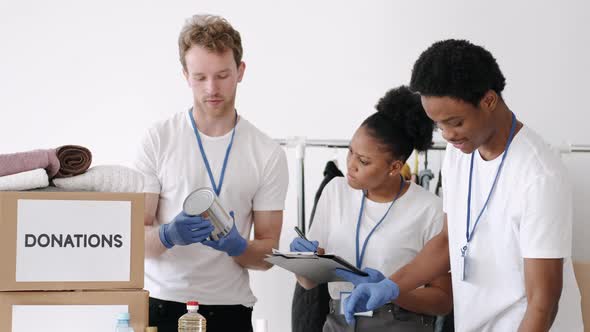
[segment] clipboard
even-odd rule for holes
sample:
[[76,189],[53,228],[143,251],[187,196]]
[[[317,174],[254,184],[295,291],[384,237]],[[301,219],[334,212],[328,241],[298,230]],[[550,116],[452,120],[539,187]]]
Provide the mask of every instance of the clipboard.
[[331,254],[320,255],[311,253],[305,254],[283,253],[277,251],[267,257],[265,261],[283,268],[298,275],[302,276],[319,284],[334,281],[348,281],[338,277],[334,272],[338,268],[347,270],[362,276],[369,276],[363,271],[358,269],[353,265],[341,257]]

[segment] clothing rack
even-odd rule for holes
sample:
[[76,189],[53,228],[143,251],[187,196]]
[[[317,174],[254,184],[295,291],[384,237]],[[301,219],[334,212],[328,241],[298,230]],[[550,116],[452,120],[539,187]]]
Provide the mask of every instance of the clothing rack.
[[[305,158],[305,150],[309,147],[316,147],[344,149],[349,147],[350,140],[336,139],[308,139],[304,137],[294,137],[283,139],[275,139],[279,144],[288,148],[295,148],[296,162],[297,207],[298,228],[305,234],[307,234],[305,218],[305,178],[304,174]],[[568,144],[561,146],[555,146],[561,153],[567,153],[590,152],[590,144]],[[447,142],[435,142],[428,150],[437,150],[442,151],[446,150]]]

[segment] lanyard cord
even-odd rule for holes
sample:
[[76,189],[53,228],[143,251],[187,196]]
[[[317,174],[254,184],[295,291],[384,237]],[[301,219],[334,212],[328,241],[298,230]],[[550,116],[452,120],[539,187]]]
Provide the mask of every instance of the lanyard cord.
[[368,234],[364,242],[361,253],[359,253],[359,248],[360,226],[363,213],[364,209],[365,200],[366,196],[363,190],[362,194],[361,205],[357,223],[356,236],[356,267],[360,269],[363,261],[367,245],[370,238],[374,232],[384,220],[387,215],[391,209],[393,205],[397,200],[401,194],[405,186],[405,181],[400,174],[400,188],[397,194],[394,199],[390,204],[387,210],[383,216],[379,221]]
[[236,129],[238,116],[237,111],[235,113],[235,121],[231,136],[230,142],[227,147],[220,176],[219,182],[218,186],[217,186],[207,157],[204,148],[197,126],[191,107],[189,111],[191,122],[197,141],[202,158],[206,167],[207,172],[212,186],[217,196],[219,196],[222,188],[224,178],[230,152],[232,148]]
[[[512,115],[512,120],[511,127],[509,135],[500,164],[498,167],[495,177],[489,192],[486,200],[481,210],[478,215],[476,220],[472,232],[469,231],[470,227],[471,216],[470,215],[471,199],[472,189],[471,191],[474,158],[474,155],[477,151],[472,152],[471,157],[470,165],[469,182],[467,202],[466,236],[467,244],[472,240],[477,226],[483,213],[486,208],[494,190],[496,185],[503,166],[511,143],[513,139],[515,134],[516,122],[516,118],[513,112]],[[466,244],[462,249],[463,256],[467,249],[467,245]]]

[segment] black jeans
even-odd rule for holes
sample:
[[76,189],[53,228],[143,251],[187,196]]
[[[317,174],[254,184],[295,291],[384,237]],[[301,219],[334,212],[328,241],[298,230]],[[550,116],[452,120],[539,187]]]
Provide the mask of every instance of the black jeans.
[[[199,305],[199,313],[204,316],[207,322],[207,332],[253,332],[251,320],[252,314],[252,309],[241,305]],[[178,319],[187,312],[185,303],[166,301],[150,297],[149,300],[149,326],[158,326],[158,332],[177,332],[178,328]]]

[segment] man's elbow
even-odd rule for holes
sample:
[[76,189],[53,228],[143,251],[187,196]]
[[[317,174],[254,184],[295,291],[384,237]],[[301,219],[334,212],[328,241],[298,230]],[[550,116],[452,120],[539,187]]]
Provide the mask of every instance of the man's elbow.
[[557,311],[562,292],[562,284],[559,284],[559,286],[552,287],[532,294],[529,299],[529,306],[533,306],[539,310],[544,310],[551,314]]
[[257,270],[264,271],[266,271],[273,267],[274,265],[265,261],[262,261],[258,267]]
[[316,283],[312,282],[311,281],[301,277],[298,277],[297,280],[299,285],[305,289],[306,290],[310,290],[318,286]]
[[537,317],[547,317],[548,321],[546,325],[551,326],[554,320],[557,315],[559,308],[559,302],[560,294],[555,294],[550,298],[546,298],[542,300],[532,301],[528,304],[529,308],[527,310],[535,313]]
[[253,270],[262,271],[266,271],[273,267],[274,265],[264,260],[265,257],[261,257],[257,259],[249,258],[242,256],[236,256],[238,257],[234,257],[235,262],[241,266],[246,269]]
[[439,296],[434,305],[431,312],[427,312],[428,314],[433,315],[443,316],[448,314],[452,312],[453,306],[453,298],[451,294],[444,293],[444,295]]
[[437,314],[440,315],[445,315],[450,314],[453,308],[453,301],[452,296],[448,295],[447,298],[442,301],[439,314],[438,312]]
[[551,315],[551,324],[553,323],[557,315],[559,307],[559,306],[558,302],[554,307],[554,309]]

